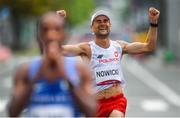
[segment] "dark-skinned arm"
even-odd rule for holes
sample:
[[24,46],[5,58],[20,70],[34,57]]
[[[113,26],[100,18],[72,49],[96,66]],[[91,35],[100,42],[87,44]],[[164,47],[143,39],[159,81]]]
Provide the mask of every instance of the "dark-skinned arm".
[[94,94],[93,93],[92,86],[92,82],[91,82],[92,80],[89,69],[87,68],[88,67],[82,64],[78,64],[77,67],[78,72],[79,70],[80,80],[81,78],[80,86],[76,87],[73,87],[70,81],[69,84],[71,86],[71,90],[74,97],[78,105],[85,115],[89,117],[95,116],[97,106]]
[[31,93],[32,89],[31,83],[30,83],[27,75],[28,71],[28,65],[25,64],[21,66],[17,71],[14,78],[14,88],[13,90],[11,99],[8,105],[8,116],[13,117],[15,117],[20,116],[20,115],[28,103]]

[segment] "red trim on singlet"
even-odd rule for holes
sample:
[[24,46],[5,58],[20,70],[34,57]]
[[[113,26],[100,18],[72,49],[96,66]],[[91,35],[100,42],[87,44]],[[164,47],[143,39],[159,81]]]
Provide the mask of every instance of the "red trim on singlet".
[[106,85],[118,83],[122,83],[120,81],[116,80],[109,80],[101,82],[95,85],[99,86]]

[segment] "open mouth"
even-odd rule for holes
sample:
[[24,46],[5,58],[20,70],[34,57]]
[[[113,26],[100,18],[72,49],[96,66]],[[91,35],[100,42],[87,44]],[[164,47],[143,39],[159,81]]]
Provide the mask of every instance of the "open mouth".
[[99,28],[99,30],[107,30],[107,28]]
[[107,30],[109,28],[106,26],[102,26],[97,29],[101,30]]
[[99,29],[99,31],[103,32],[107,32],[109,30],[105,29]]

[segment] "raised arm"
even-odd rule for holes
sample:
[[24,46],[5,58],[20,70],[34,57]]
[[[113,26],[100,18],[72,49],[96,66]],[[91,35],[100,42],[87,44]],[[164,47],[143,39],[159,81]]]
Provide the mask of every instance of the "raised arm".
[[[86,48],[89,48],[89,44],[87,43],[78,43],[80,44],[72,45],[66,45],[62,46],[62,51],[64,56],[78,56],[87,55],[85,56],[89,55],[89,52],[86,52],[90,50]],[[65,18],[66,18],[67,15],[65,10],[59,10],[57,11],[56,12],[56,13]]]
[[150,27],[148,32],[146,41],[145,43],[137,42],[129,43],[122,41],[118,41],[122,47],[123,49],[123,53],[126,54],[136,54],[140,53],[149,52],[153,51],[156,47],[157,37],[157,30],[158,20],[160,13],[157,9],[151,7],[149,10],[149,11]]
[[78,43],[80,44],[72,45],[63,45],[62,47],[62,51],[64,56],[79,56],[86,55],[86,56],[90,53],[87,51],[90,51],[89,47],[90,49],[90,47],[88,43]]

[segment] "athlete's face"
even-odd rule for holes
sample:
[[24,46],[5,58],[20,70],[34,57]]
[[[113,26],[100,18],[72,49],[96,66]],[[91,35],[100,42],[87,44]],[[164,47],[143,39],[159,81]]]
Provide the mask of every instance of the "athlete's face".
[[43,44],[47,44],[49,42],[53,41],[57,42],[61,44],[63,41],[65,37],[63,36],[65,36],[64,27],[64,20],[57,15],[48,15],[50,16],[45,16],[43,20],[42,21],[40,29],[40,38]]
[[111,24],[109,18],[103,15],[99,15],[101,16],[98,16],[95,18],[91,27],[93,32],[96,34],[94,35],[103,36],[108,36],[110,31]]

